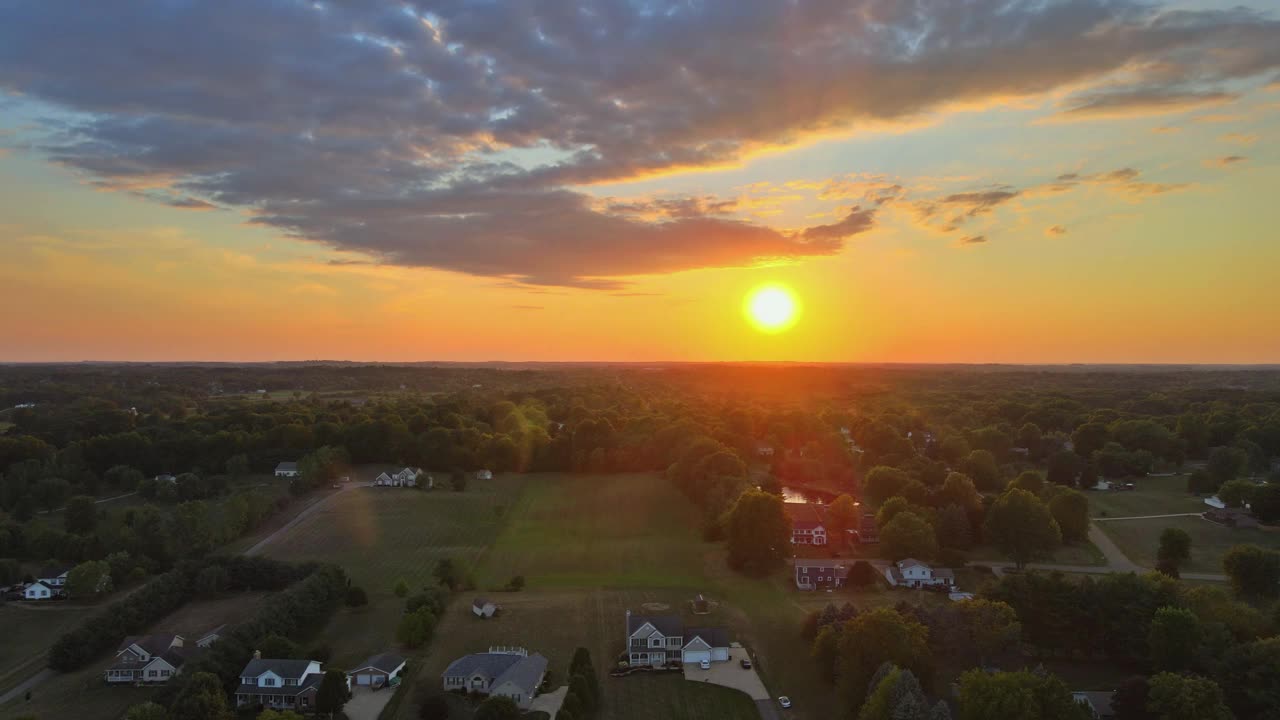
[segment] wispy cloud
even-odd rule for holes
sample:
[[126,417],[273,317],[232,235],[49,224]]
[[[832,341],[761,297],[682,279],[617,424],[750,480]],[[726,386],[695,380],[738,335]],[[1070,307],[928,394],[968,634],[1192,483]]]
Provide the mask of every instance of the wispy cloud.
[[1205,161],[1205,165],[1209,167],[1225,168],[1245,162],[1247,157],[1239,155],[1229,155]]
[[1221,141],[1231,143],[1242,145],[1251,145],[1257,142],[1259,138],[1257,134],[1249,134],[1234,132],[1223,135],[1219,138]]
[[1063,225],[1058,224],[1047,227],[1044,234],[1048,237],[1060,237],[1067,234],[1067,228]]

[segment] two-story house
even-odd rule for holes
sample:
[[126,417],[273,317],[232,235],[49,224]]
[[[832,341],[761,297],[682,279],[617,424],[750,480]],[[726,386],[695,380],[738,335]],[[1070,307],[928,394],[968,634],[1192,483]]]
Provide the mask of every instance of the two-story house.
[[955,582],[955,576],[952,570],[944,568],[933,569],[929,565],[912,558],[906,558],[884,569],[885,576],[890,585],[912,588],[919,588],[937,586],[953,587]]
[[199,648],[186,648],[183,637],[173,634],[152,635],[127,637],[118,648],[114,662],[104,673],[104,680],[109,683],[164,683],[180,673],[187,661],[196,654]]
[[803,590],[837,589],[843,587],[848,579],[849,569],[841,560],[798,559],[794,562],[794,570],[795,582],[798,589]]
[[825,509],[822,505],[807,503],[786,503],[784,507],[792,526],[792,535],[791,542],[795,544],[824,546],[828,543],[827,531],[824,524],[825,520]]
[[68,566],[51,566],[43,569],[35,579],[45,585],[56,590],[62,590],[66,584],[68,575],[72,568]]
[[442,674],[443,690],[510,697],[520,709],[527,711],[546,675],[547,659],[538,652],[530,655],[526,649],[517,647],[491,647],[487,653],[477,653],[464,656],[452,662]]
[[416,487],[418,483],[419,478],[423,475],[423,471],[419,468],[413,468],[406,467],[394,472],[383,472],[376,478],[373,484],[377,486],[400,487]]
[[686,628],[680,617],[672,615],[660,615],[646,616],[634,615],[628,610],[626,614],[627,635],[626,644],[630,666],[662,667],[686,663],[721,662],[729,659],[729,641],[727,632],[722,628]]
[[285,659],[263,659],[260,652],[254,651],[254,657],[240,673],[240,683],[235,693],[237,707],[255,707],[259,706],[276,709],[294,709],[304,713],[314,709],[317,695],[324,674],[320,661]]

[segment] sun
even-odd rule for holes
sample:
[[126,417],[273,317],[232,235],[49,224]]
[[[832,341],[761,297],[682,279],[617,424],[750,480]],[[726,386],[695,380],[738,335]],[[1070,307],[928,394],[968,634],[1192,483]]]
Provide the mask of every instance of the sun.
[[778,284],[766,284],[756,288],[747,294],[744,303],[744,311],[748,319],[758,330],[768,333],[776,333],[784,331],[792,327],[798,318],[799,305],[793,293],[785,286]]

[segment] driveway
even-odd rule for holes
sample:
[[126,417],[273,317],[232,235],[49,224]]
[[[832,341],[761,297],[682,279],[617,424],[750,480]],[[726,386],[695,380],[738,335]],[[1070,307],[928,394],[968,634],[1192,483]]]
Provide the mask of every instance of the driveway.
[[343,712],[349,720],[376,720],[383,709],[396,692],[396,688],[388,688],[376,691],[370,689],[366,686],[352,686],[352,698],[344,705]]
[[260,554],[271,542],[306,519],[334,498],[355,487],[366,487],[362,484],[347,483],[335,492],[324,496],[312,502],[310,506],[306,507],[287,523],[270,534],[245,551],[243,555],[248,556]]
[[536,696],[531,702],[529,710],[546,712],[550,717],[554,718],[559,711],[562,704],[568,692],[569,687],[565,685],[552,692]]
[[782,716],[782,711],[775,700],[757,700],[756,703],[761,720],[781,720]]
[[684,664],[684,676],[686,680],[696,682],[706,682],[731,688],[744,692],[755,701],[769,700],[770,696],[754,667],[750,669],[743,669],[738,662],[748,654],[741,646],[731,647],[729,661],[712,663],[709,670],[702,670],[697,664],[689,663]]

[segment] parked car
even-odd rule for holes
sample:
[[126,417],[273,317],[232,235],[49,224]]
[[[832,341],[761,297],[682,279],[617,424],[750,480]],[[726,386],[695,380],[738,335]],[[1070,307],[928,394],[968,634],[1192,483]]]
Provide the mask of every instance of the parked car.
[[745,658],[740,661],[741,668],[746,669],[752,669],[752,663],[749,658]]
[[699,665],[701,669],[705,670],[709,670],[711,666],[710,661],[705,659],[700,661]]
[[788,696],[780,696],[778,699],[779,705],[784,709],[792,707],[792,703]]

